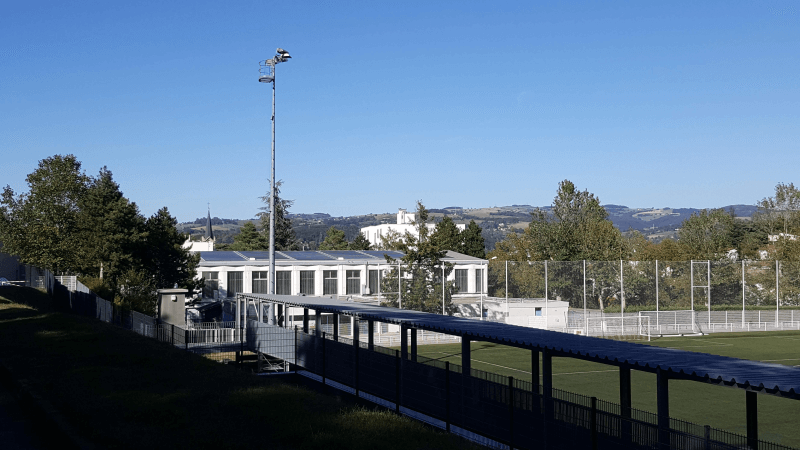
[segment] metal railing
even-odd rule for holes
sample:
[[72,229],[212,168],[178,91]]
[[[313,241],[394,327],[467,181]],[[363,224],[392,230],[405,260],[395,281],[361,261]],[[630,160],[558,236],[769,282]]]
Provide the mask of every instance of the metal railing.
[[[470,377],[464,377],[461,366],[417,355],[416,361],[400,359],[400,351],[375,346],[372,352],[361,343],[355,348],[351,340],[324,334],[318,337],[295,330],[297,364],[315,375],[318,380],[364,397],[431,424],[449,430],[456,428],[490,439],[495,447],[531,448],[635,448],[708,449],[729,450],[747,448],[750,441],[745,436],[672,418],[667,429],[659,429],[658,416],[651,412],[628,408],[623,415],[621,405],[574,393],[555,389],[545,392],[542,387],[531,382],[473,369]],[[791,447],[759,440],[758,449],[787,449]]]

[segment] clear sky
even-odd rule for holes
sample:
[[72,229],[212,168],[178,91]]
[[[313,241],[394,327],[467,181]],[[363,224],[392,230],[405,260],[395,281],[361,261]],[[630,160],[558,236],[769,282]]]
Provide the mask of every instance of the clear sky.
[[0,10],[0,183],[25,192],[25,178],[41,159],[56,154],[75,154],[90,175],[107,165],[125,193],[148,216],[164,205],[182,222],[205,216],[208,202],[214,217],[253,218],[269,188],[271,88],[258,82],[258,61],[271,57],[279,46],[289,51],[294,59],[277,67],[277,178],[284,181],[284,197],[296,200],[291,212],[351,215],[412,209],[419,198],[430,208],[499,206],[514,204],[549,205],[563,178],[597,195],[602,202],[639,207],[710,207],[753,203],[773,193],[777,182],[800,182],[800,7],[797,1],[470,2],[466,1],[381,2],[47,1],[5,1]]

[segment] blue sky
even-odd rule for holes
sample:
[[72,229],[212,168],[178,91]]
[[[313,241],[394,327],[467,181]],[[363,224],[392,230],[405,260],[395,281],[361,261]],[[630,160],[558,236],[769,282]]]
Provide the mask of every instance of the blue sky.
[[271,57],[278,46],[290,51],[294,59],[277,67],[277,178],[284,181],[284,197],[296,200],[292,212],[351,215],[411,209],[419,198],[429,207],[475,207],[517,204],[550,205],[560,180],[568,179],[608,203],[640,207],[713,207],[754,202],[772,194],[777,182],[800,182],[800,9],[796,1],[644,2],[430,2],[161,2],[22,1],[4,3],[0,12],[0,183],[25,192],[25,178],[43,157],[74,153],[90,175],[107,165],[125,193],[148,216],[164,205],[182,222],[205,215],[208,202],[213,216],[233,218],[254,217],[269,186],[271,87],[258,83],[258,61]]

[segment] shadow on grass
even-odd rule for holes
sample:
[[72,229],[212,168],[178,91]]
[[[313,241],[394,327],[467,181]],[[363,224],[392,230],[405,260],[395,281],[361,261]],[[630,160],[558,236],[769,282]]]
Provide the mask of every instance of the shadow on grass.
[[49,312],[53,311],[53,307],[51,297],[44,291],[35,288],[15,286],[2,286],[0,289],[0,302],[4,300],[8,302],[14,303],[31,307],[41,312]]
[[7,300],[0,299],[0,322],[18,320],[37,317],[42,317],[43,315],[37,310],[27,306],[13,303]]

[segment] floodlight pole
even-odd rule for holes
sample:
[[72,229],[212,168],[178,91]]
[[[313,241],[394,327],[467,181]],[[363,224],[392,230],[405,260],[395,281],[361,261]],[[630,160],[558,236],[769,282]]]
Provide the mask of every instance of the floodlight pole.
[[275,71],[275,65],[273,62],[272,67],[273,72],[272,91],[272,105],[271,128],[271,164],[270,187],[270,194],[269,205],[270,211],[269,222],[270,226],[269,235],[269,282],[268,293],[274,295],[276,291],[275,286],[276,286],[275,279],[276,275],[275,264],[275,114],[276,94]]
[[275,267],[275,193],[276,186],[275,179],[275,105],[276,101],[275,88],[275,69],[277,64],[286,61],[291,58],[288,52],[280,48],[278,48],[274,57],[260,63],[260,73],[259,82],[272,83],[272,105],[271,128],[271,168],[270,185],[269,208],[269,223],[270,227],[269,236],[269,270],[268,293],[274,295],[276,283],[275,278],[276,274]]

